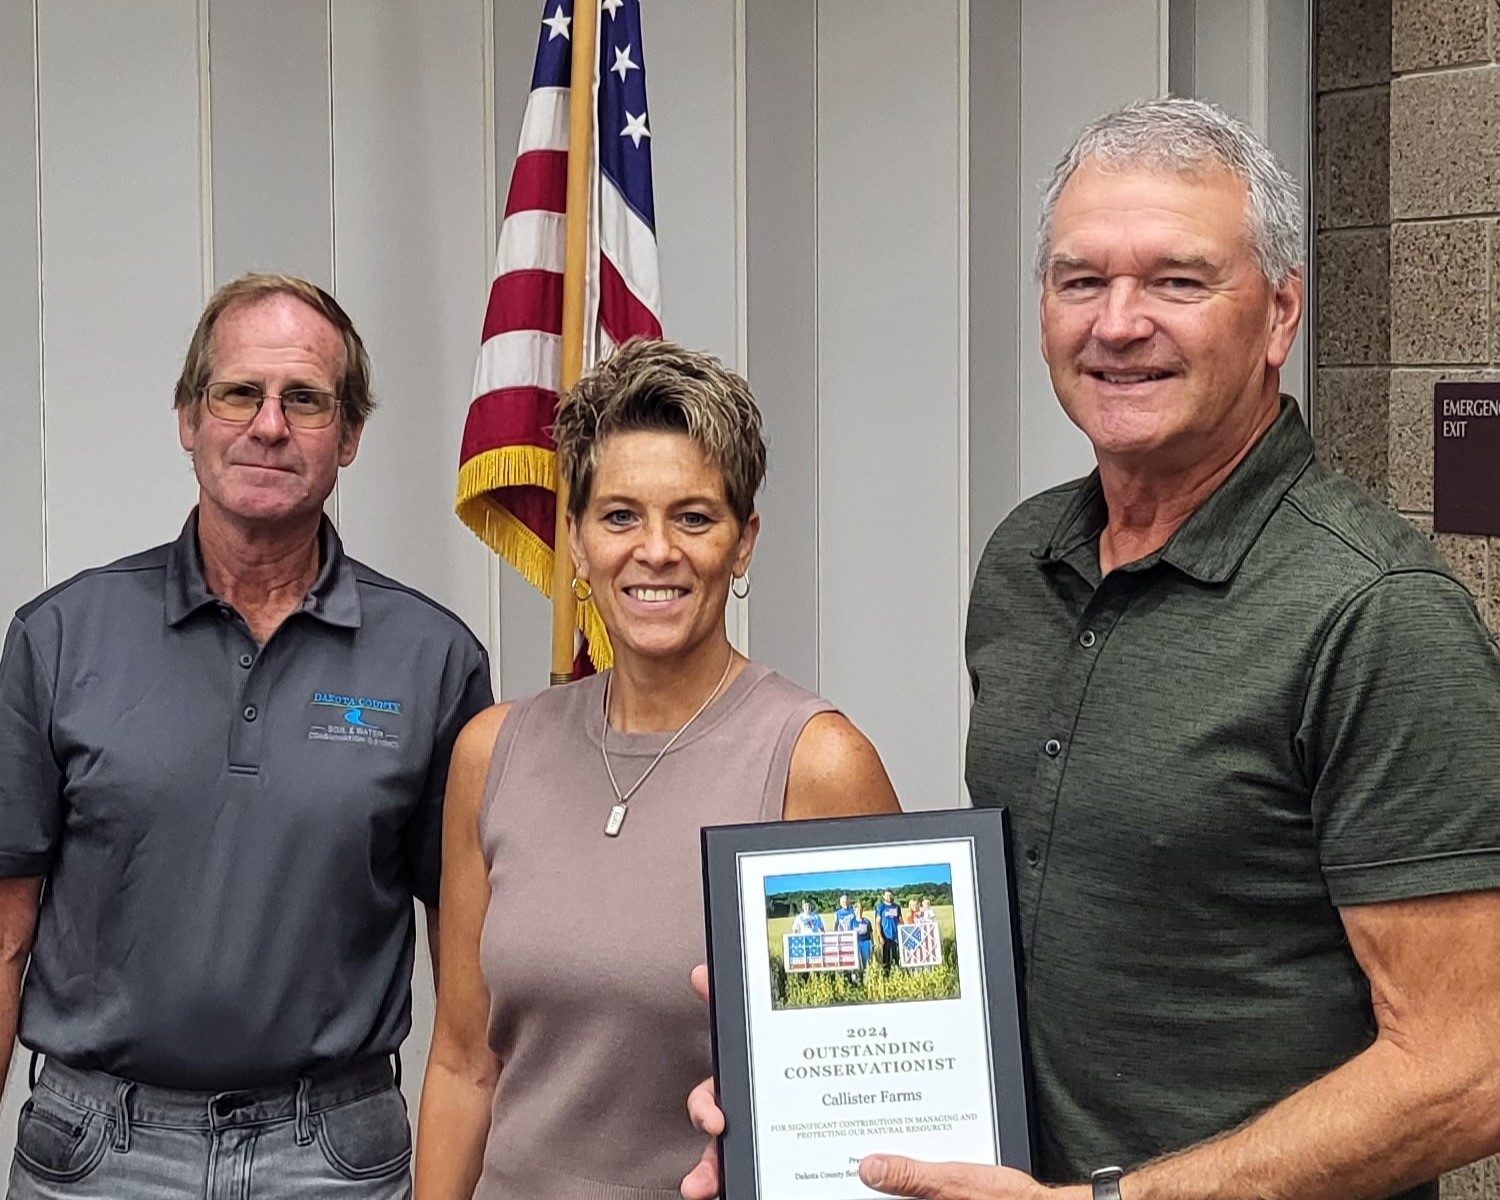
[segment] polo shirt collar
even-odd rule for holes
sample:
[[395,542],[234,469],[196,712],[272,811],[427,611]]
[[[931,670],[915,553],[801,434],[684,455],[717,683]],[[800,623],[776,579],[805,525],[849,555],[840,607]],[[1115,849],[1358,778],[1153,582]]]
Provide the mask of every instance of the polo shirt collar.
[[[1313,458],[1313,444],[1295,400],[1283,394],[1278,417],[1220,486],[1198,507],[1160,550],[1131,566],[1141,569],[1160,561],[1166,562],[1202,583],[1224,583],[1232,577],[1277,506]],[[1048,561],[1068,560],[1083,546],[1094,546],[1107,521],[1107,510],[1097,468],[1076,492],[1045,545],[1036,551],[1037,558]],[[1093,574],[1097,575],[1096,551]]]
[[[305,613],[333,627],[358,628],[362,622],[358,590],[353,566],[343,552],[341,539],[325,514],[319,528],[320,569],[308,593],[296,611]],[[206,583],[198,539],[198,511],[194,508],[177,539],[168,546],[165,579],[165,607],[168,626],[176,626],[201,609],[219,602]]]

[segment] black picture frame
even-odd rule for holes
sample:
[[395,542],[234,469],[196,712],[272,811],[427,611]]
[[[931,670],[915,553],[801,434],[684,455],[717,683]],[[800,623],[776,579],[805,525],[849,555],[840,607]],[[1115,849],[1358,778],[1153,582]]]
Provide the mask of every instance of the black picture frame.
[[970,808],[898,814],[705,827],[701,834],[714,1076],[727,1129],[719,1140],[723,1200],[756,1200],[761,1197],[754,1125],[746,978],[747,966],[739,866],[743,855],[926,842],[971,841],[975,867],[973,879],[991,1063],[990,1077],[1001,1164],[1032,1173],[1034,1157],[1032,1093],[1024,1029],[1024,995],[1008,815],[1003,808]]

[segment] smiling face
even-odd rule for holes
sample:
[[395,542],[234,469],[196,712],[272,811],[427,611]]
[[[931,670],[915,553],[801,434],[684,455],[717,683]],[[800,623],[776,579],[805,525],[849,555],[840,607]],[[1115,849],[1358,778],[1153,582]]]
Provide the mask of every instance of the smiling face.
[[687,433],[651,430],[614,433],[602,443],[588,499],[579,518],[569,518],[569,539],[577,576],[588,581],[621,666],[633,656],[650,659],[686,657],[713,647],[715,656],[728,644],[723,621],[732,576],[747,571],[760,521],[755,513],[742,527],[728,505],[722,472]]
[[1176,471],[1244,447],[1276,412],[1279,369],[1287,357],[1301,310],[1301,280],[1295,276],[1279,289],[1273,288],[1257,265],[1247,231],[1245,186],[1228,169],[1211,165],[1190,176],[1145,168],[1112,168],[1085,161],[1064,186],[1055,208],[1041,303],[1042,346],[1056,393],[1067,415],[1089,438],[1099,459],[1137,469]]
[[[293,428],[287,424],[278,402],[268,399],[251,422],[239,424],[216,418],[201,399],[194,407],[178,409],[180,442],[192,458],[200,492],[200,520],[257,529],[276,529],[317,522],[340,469],[355,460],[361,428],[349,425],[341,411],[327,428],[315,429]],[[257,384],[275,396],[298,386],[337,392],[344,356],[342,341],[332,324],[305,303],[289,295],[279,294],[224,311],[213,329],[210,381],[234,381]]]

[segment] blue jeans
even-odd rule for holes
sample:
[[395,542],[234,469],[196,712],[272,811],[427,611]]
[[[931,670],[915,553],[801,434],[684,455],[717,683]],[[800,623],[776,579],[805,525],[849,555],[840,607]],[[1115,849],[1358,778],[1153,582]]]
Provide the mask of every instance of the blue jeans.
[[100,1073],[75,1069],[49,1060],[21,1114],[7,1197],[16,1200],[410,1200],[411,1136],[404,1101],[394,1084],[389,1059],[363,1063],[324,1078],[298,1080],[293,1085],[220,1093],[175,1091],[141,1085]]

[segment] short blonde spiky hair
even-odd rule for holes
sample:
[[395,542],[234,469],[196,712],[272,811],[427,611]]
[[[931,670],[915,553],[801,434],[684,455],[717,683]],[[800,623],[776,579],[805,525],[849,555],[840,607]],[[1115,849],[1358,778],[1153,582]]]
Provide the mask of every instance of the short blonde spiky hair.
[[714,357],[668,341],[631,338],[610,357],[581,378],[560,407],[553,430],[560,470],[569,490],[568,508],[576,520],[588,503],[602,443],[614,433],[653,430],[684,432],[696,441],[723,475],[727,501],[742,526],[754,512],[754,499],[765,475],[766,455],[759,412],[745,380]]
[[278,295],[288,295],[307,304],[332,324],[340,336],[344,350],[344,367],[336,388],[344,418],[353,426],[362,426],[376,407],[371,391],[371,365],[361,339],[348,315],[331,295],[304,278],[282,274],[247,274],[221,286],[207,303],[190,342],[182,372],[174,390],[174,408],[195,410],[212,373],[213,331],[219,319],[232,308],[247,306]]

